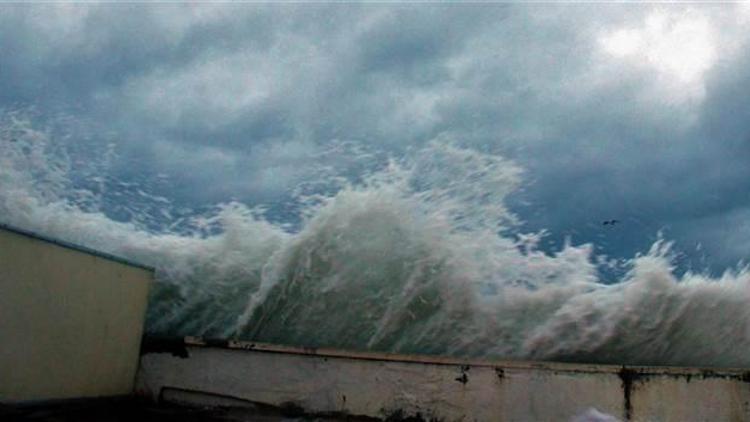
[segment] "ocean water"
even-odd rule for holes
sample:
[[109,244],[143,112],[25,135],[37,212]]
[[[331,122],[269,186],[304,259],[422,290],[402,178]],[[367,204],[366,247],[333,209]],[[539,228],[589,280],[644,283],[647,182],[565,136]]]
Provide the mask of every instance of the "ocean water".
[[[107,169],[116,156],[114,147],[97,142],[82,147],[50,129],[36,127],[24,113],[3,112],[0,118],[0,221],[121,256],[158,268],[147,319],[147,331],[156,334],[213,336],[296,345],[489,358],[549,360],[631,364],[725,366],[750,366],[750,274],[742,266],[714,278],[698,273],[675,274],[670,241],[660,238],[651,248],[624,262],[629,271],[618,280],[602,280],[592,245],[567,244],[551,254],[537,247],[545,233],[522,233],[519,218],[508,209],[508,197],[524,185],[524,169],[502,157],[456,146],[450,140],[434,142],[396,157],[387,157],[377,165],[360,165],[355,175],[321,171],[320,179],[289,194],[297,214],[292,225],[270,218],[267,209],[234,202],[219,203],[207,210],[187,212],[167,197],[152,194],[147,183],[112,180]],[[373,157],[363,146],[340,144],[332,147],[331,154],[346,152],[354,161]]]

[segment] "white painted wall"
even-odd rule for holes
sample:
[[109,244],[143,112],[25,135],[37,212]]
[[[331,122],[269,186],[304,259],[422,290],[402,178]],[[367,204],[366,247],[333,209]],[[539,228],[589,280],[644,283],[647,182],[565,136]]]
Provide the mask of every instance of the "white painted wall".
[[161,396],[196,403],[240,403],[247,401],[285,407],[292,403],[310,413],[337,413],[384,418],[399,411],[404,416],[420,415],[427,420],[431,418],[447,421],[555,421],[591,420],[592,415],[609,415],[617,420],[650,421],[733,421],[750,420],[750,386],[747,374],[742,371],[727,370],[718,372],[676,368],[624,368],[617,366],[511,362],[464,362],[450,359],[347,352],[331,350],[311,350],[236,342],[224,347],[207,347],[197,340],[189,340],[186,359],[167,353],[149,353],[142,356],[136,390],[157,400]]
[[0,227],[0,402],[18,402],[131,394],[133,387],[146,308],[149,284],[154,271],[47,241]]

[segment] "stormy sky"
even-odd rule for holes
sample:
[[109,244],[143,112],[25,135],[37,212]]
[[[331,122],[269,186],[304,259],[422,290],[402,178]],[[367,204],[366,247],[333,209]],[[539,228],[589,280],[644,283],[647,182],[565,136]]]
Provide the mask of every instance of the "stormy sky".
[[[718,271],[750,256],[750,10],[744,4],[435,4],[86,4],[0,5],[0,110],[32,109],[38,118],[64,115],[85,123],[88,142],[114,143],[119,155],[113,167],[122,180],[169,175],[168,195],[191,205],[238,199],[249,204],[267,202],[309,177],[311,158],[328,143],[345,140],[398,152],[439,138],[511,157],[526,169],[524,190],[513,197],[513,209],[525,222],[524,231],[549,230],[551,248],[571,236],[573,243],[595,242],[599,252],[624,258],[648,249],[660,230],[684,252],[683,266]],[[614,227],[601,226],[609,218],[621,221]]]

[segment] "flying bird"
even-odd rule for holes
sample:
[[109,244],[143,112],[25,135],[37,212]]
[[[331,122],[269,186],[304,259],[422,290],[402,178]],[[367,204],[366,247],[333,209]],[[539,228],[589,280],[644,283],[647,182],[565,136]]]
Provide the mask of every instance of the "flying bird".
[[606,226],[607,225],[611,225],[613,226],[621,221],[614,219],[611,220],[605,220],[602,224]]

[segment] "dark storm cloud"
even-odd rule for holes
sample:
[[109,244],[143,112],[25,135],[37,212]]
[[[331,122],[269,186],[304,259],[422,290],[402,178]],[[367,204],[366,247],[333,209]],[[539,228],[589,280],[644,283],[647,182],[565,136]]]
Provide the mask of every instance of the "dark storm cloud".
[[[252,202],[286,190],[305,178],[314,153],[333,139],[352,140],[398,150],[440,137],[511,156],[529,169],[526,189],[515,198],[529,230],[548,228],[556,241],[569,234],[576,241],[595,241],[607,253],[627,256],[648,246],[662,227],[686,249],[702,241],[724,263],[747,256],[743,241],[730,248],[718,246],[731,224],[750,235],[750,228],[738,223],[749,208],[750,76],[744,24],[750,21],[743,6],[701,7],[678,5],[545,6],[469,5],[307,5],[285,6],[164,4],[147,7],[143,5],[3,5],[0,23],[0,102],[4,106],[32,105],[41,109],[66,110],[118,132],[123,173],[165,172],[173,175],[175,194],[198,200],[224,200],[234,196]],[[605,232],[600,222],[614,217],[624,223]],[[696,54],[674,55],[691,42]]]

